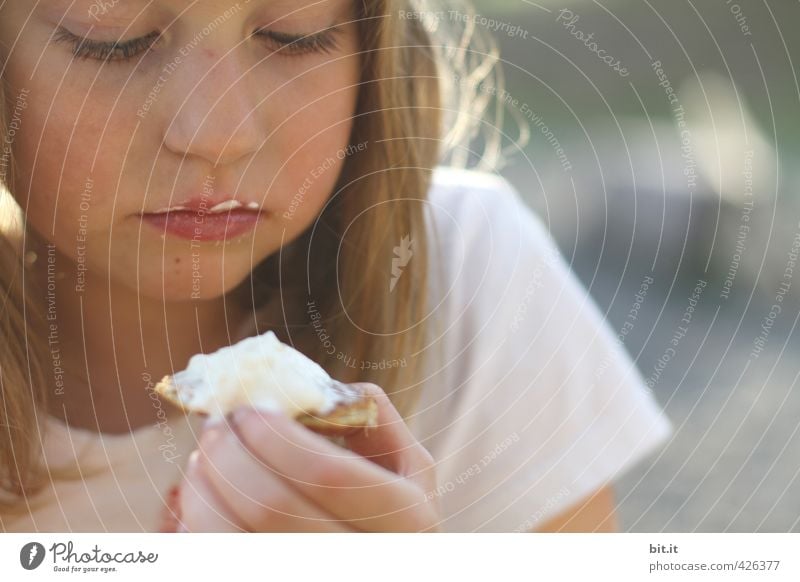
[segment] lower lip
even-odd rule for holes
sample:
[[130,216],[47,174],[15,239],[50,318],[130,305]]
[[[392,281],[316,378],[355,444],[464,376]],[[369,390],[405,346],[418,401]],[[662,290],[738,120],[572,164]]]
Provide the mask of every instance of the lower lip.
[[211,214],[186,211],[175,211],[163,213],[141,215],[143,221],[157,228],[160,232],[181,238],[196,241],[220,241],[234,238],[254,230],[259,221],[264,217],[264,213],[250,210],[236,209],[227,212]]

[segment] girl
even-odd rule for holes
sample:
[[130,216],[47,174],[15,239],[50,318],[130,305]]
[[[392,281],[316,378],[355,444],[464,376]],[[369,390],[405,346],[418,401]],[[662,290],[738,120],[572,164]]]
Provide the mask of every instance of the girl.
[[[240,0],[134,0],[123,2],[6,0],[0,4],[0,42],[5,120],[4,183],[19,207],[23,227],[6,230],[12,257],[3,267],[2,407],[0,524],[8,531],[596,531],[616,528],[610,480],[663,442],[671,428],[538,220],[506,182],[486,173],[438,167],[449,148],[455,159],[475,154],[452,145],[474,134],[474,113],[485,105],[486,91],[471,101],[454,89],[482,82],[493,59],[482,48],[447,42],[444,21],[469,22],[467,12],[436,10],[411,0]],[[223,423],[209,427],[157,400],[153,382],[184,367],[190,357],[269,330],[318,361],[337,380],[362,383],[380,402],[379,428],[337,445],[281,417],[242,407]]]

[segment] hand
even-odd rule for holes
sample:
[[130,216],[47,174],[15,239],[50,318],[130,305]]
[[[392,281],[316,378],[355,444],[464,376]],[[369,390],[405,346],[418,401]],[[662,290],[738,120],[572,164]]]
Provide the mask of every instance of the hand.
[[436,488],[433,458],[414,438],[384,392],[377,385],[362,383],[360,387],[376,399],[378,406],[378,425],[344,438],[347,449],[338,446],[284,415],[243,407],[235,410],[230,423],[224,422],[208,427],[201,436],[199,448],[190,456],[185,477],[178,493],[182,531],[232,532],[237,531],[273,532],[436,531],[440,520],[433,496],[425,495]]

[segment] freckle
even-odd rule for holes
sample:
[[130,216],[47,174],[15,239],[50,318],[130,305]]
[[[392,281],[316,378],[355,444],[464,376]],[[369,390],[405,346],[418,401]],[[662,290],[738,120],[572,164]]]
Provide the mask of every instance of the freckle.
[[178,257],[176,257],[175,260],[175,264],[179,264],[181,261],[182,260]]

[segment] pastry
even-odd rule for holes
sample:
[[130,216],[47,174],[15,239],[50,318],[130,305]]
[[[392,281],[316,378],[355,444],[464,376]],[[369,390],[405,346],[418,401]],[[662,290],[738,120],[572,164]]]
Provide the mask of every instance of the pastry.
[[249,406],[284,413],[316,432],[335,437],[349,434],[366,427],[375,426],[377,421],[377,405],[372,397],[360,391],[356,385],[345,384],[331,378],[323,368],[300,352],[281,342],[271,330],[261,335],[247,338],[231,346],[222,348],[212,353],[192,356],[185,370],[163,378],[155,387],[156,392],[186,411],[205,414],[211,417],[223,417],[239,406]]

